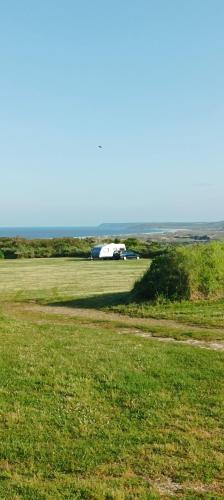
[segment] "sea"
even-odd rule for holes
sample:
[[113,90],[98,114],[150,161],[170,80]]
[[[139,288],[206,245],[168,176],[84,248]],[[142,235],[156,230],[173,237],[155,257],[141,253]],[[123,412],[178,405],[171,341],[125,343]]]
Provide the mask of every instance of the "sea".
[[[77,237],[81,238],[90,237],[97,237],[118,236],[136,234],[136,228],[127,227],[123,226],[116,230],[113,226],[104,227],[104,225],[101,226],[88,226],[48,227],[43,226],[37,227],[0,227],[0,237],[22,237],[28,239],[47,239],[69,237]],[[151,227],[147,228],[147,233],[144,228],[138,229],[137,233],[140,234],[162,233],[164,230],[160,228]]]

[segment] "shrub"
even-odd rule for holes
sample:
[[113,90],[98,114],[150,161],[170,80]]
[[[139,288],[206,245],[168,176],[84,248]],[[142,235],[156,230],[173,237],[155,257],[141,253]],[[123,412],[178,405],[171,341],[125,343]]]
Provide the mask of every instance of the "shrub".
[[15,259],[17,258],[17,254],[16,249],[8,247],[4,248],[4,250],[2,250],[4,254],[4,258],[9,259]]
[[219,297],[224,296],[224,243],[211,243],[185,247],[176,247],[168,250],[163,254],[156,257],[153,261],[150,268],[140,280],[135,285],[133,291],[134,297],[138,300],[154,300],[158,298],[163,298],[171,300],[175,300]]
[[89,256],[91,247],[91,242],[89,239],[69,238],[41,239],[27,240],[19,237],[17,238],[0,238],[0,250],[6,259],[29,258],[38,257],[36,258],[47,257],[66,257],[68,256],[85,257]]
[[4,254],[0,249],[0,259],[4,259]]
[[130,237],[125,240],[124,241],[125,244],[127,249],[139,253],[141,257],[148,258],[154,258],[155,256],[163,254],[166,250],[167,249],[167,245],[163,243],[151,242],[149,243],[138,239],[136,238]]

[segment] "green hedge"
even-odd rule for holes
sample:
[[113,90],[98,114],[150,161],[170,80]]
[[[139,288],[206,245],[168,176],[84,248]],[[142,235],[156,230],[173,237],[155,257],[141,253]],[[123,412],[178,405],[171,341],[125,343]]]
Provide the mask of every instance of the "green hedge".
[[27,240],[23,238],[0,238],[0,251],[6,259],[31,258],[38,257],[36,258],[49,257],[88,257],[93,243],[92,239],[66,238],[44,239]]
[[164,252],[165,247],[164,244],[154,243],[149,243],[141,241],[136,238],[129,238],[125,240],[121,240],[118,238],[113,239],[81,238],[65,238],[43,239],[37,239],[29,240],[20,237],[12,238],[2,238],[0,240],[0,251],[6,259],[30,258],[55,257],[89,257],[92,246],[110,242],[125,242],[127,249],[132,250],[140,254],[141,257],[151,258]]
[[134,298],[138,300],[154,300],[160,298],[172,300],[211,298],[224,296],[224,244],[220,242],[213,242],[213,243],[193,245],[195,246],[175,247],[168,250],[163,254],[154,259],[149,269],[145,274],[135,285],[133,291]]

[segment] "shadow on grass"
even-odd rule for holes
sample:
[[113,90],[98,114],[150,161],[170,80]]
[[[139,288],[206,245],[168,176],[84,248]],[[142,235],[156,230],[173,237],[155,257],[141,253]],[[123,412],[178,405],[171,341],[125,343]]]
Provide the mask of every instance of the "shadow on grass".
[[116,293],[107,293],[101,294],[85,297],[75,299],[67,301],[61,301],[52,303],[48,303],[49,306],[66,307],[76,308],[91,309],[100,309],[106,307],[130,303],[130,292],[118,292]]

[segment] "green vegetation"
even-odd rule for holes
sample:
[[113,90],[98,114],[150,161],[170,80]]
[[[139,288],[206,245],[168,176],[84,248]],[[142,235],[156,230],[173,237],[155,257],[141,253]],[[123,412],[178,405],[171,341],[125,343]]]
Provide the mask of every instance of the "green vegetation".
[[131,294],[126,297],[126,304],[121,303],[113,304],[108,308],[119,314],[126,314],[133,318],[146,318],[162,319],[170,321],[170,320],[187,325],[193,325],[216,328],[224,328],[224,299],[217,300],[189,301],[181,301],[176,302],[170,301],[158,301],[154,303],[148,302],[144,302],[136,303],[131,300]]
[[201,498],[201,490],[211,498],[221,498],[223,483],[223,460],[222,423],[224,403],[223,396],[223,354],[187,347],[160,344],[131,334],[119,335],[119,330],[111,325],[84,324],[75,318],[65,319],[44,314],[17,314],[11,310],[2,315],[0,326],[0,342],[2,354],[0,363],[1,387],[0,498],[87,498],[160,498],[162,494],[168,497],[173,491],[177,497]]
[[185,247],[174,247],[154,259],[149,269],[145,274],[135,285],[133,291],[134,298],[138,300],[145,299],[153,300],[161,298],[172,300],[193,299],[203,298],[222,297],[224,294],[224,244],[219,242],[214,243],[197,245]]
[[7,259],[34,258],[59,257],[89,257],[92,246],[96,244],[115,241],[113,242],[117,243],[121,241],[124,242],[129,250],[133,250],[139,253],[142,257],[151,258],[164,252],[166,245],[158,243],[148,243],[135,238],[129,238],[125,240],[121,240],[118,238],[113,239],[79,238],[66,238],[44,239],[37,239],[29,240],[18,237],[16,238],[0,238],[0,259],[1,255]]
[[46,303],[52,301],[60,301],[97,294],[120,292],[127,292],[131,288],[138,277],[143,274],[149,264],[149,260],[129,261],[95,261],[67,258],[53,259],[41,259],[5,260],[0,261],[0,302],[4,301],[41,300]]
[[90,238],[83,239],[75,238],[66,238],[44,239],[38,239],[28,240],[19,237],[15,238],[0,238],[0,250],[6,259],[32,258],[57,257],[89,257],[91,247],[94,241]]
[[[223,365],[224,353],[173,343],[157,342],[156,337],[172,337],[178,340],[197,339],[220,341],[224,339],[224,329],[201,328],[183,324],[182,318],[197,318],[196,306],[212,321],[218,320],[221,327],[222,301],[189,302],[158,304],[130,304],[130,291],[134,283],[149,267],[149,260],[99,262],[70,258],[45,259],[1,260],[0,265],[0,374],[1,380],[0,403],[0,499],[110,499],[121,500],[137,498],[146,500],[164,498],[223,498],[224,466],[223,431],[224,404],[223,385]],[[166,317],[172,316],[177,322],[153,322],[152,318],[162,314]],[[101,311],[109,307],[125,312],[126,316]],[[130,318],[127,314],[140,315],[141,306],[148,318]]]
[[52,303],[58,303],[80,308],[112,310],[116,312],[138,318],[151,318],[172,320],[190,325],[197,325],[222,328],[224,324],[224,300],[183,301],[179,302],[159,301],[155,303],[147,302],[134,303],[130,291],[134,283],[149,267],[150,261],[145,259],[137,261],[102,261],[92,261],[68,258],[54,259],[46,259],[3,260],[0,263],[0,303],[7,302],[37,301],[45,304]]
[[137,238],[130,237],[123,241],[125,244],[127,249],[131,250],[139,254],[141,257],[153,259],[155,257],[159,255],[162,255],[169,247],[169,245],[161,243],[155,242],[146,242],[141,240]]

